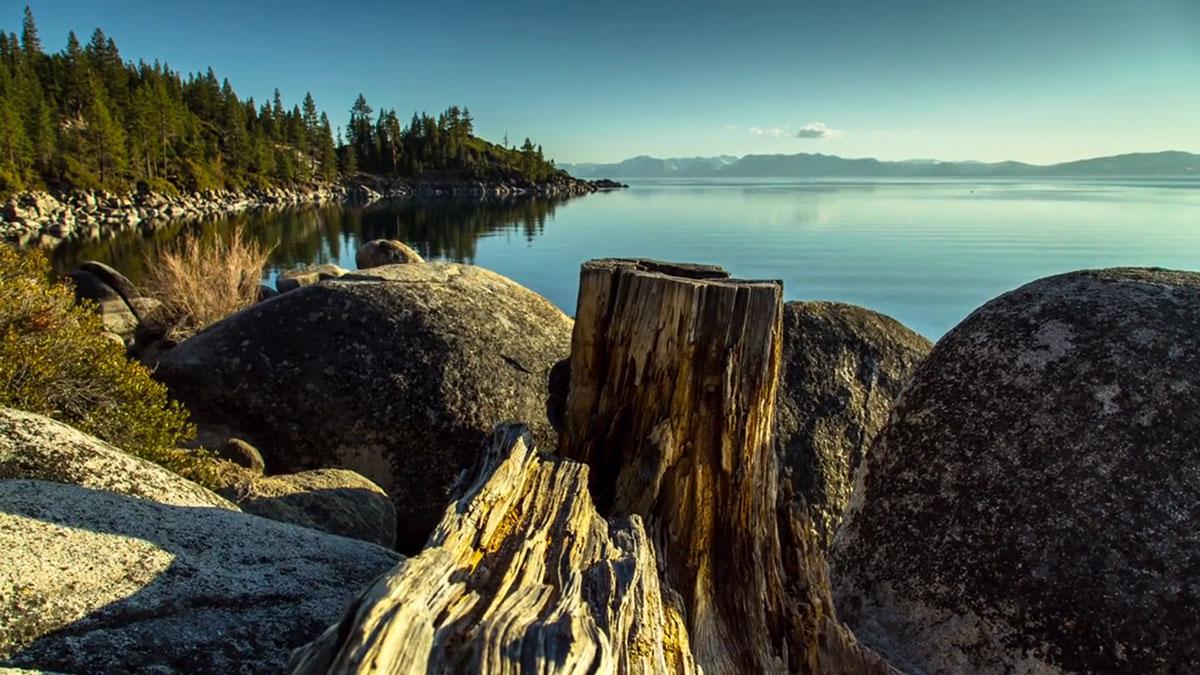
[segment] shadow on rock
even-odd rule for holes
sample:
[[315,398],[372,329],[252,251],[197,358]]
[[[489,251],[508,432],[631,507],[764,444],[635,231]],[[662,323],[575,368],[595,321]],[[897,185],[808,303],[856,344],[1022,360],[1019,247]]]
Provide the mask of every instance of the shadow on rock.
[[291,650],[315,638],[338,617],[360,589],[403,558],[381,547],[224,509],[172,506],[72,485],[32,480],[0,481],[0,546],[9,558],[0,574],[0,659],[12,665],[75,672],[277,673]]

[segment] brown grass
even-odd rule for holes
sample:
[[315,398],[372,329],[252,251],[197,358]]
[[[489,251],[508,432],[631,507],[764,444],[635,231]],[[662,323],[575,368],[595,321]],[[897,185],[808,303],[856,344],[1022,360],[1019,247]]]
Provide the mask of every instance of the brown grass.
[[159,319],[167,323],[167,337],[181,340],[257,301],[262,274],[272,249],[244,235],[243,229],[239,226],[227,238],[190,236],[180,243],[161,252],[156,260],[148,260],[142,291],[163,303],[163,312]]

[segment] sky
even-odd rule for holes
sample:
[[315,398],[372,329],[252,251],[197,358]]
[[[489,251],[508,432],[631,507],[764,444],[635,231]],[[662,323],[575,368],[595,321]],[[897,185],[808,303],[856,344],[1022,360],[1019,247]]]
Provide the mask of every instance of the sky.
[[[85,42],[97,26],[114,39],[125,60],[161,60],[183,73],[212,69],[242,96],[267,101],[278,86],[287,105],[299,103],[308,90],[339,127],[360,91],[374,108],[395,108],[404,120],[416,109],[436,113],[452,105],[470,107],[478,136],[520,144],[528,136],[559,163],[612,162],[639,155],[673,157],[811,152],[892,160],[919,158],[1047,163],[1127,152],[1177,150],[1200,152],[1200,0],[917,0],[849,0],[820,2],[613,0],[606,2],[376,2],[117,0],[31,0],[31,6],[45,49],[62,50],[71,29]],[[19,32],[24,2],[2,1],[0,28]]]

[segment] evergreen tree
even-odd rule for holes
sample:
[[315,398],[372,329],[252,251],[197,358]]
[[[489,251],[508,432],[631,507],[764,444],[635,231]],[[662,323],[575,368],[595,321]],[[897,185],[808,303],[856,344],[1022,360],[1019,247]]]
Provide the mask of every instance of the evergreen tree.
[[39,187],[62,189],[103,187],[114,191],[237,188],[303,180],[313,177],[335,180],[339,172],[374,171],[403,176],[439,175],[544,179],[556,170],[529,141],[521,151],[495,145],[475,137],[470,109],[453,105],[435,117],[415,111],[408,125],[402,125],[394,109],[380,108],[377,116],[361,93],[354,102],[343,141],[307,91],[301,104],[286,108],[278,88],[269,103],[258,106],[253,99],[239,100],[229,80],[221,81],[212,69],[183,76],[164,63],[124,63],[114,40],[97,27],[85,45],[71,32],[61,53],[44,54],[31,9],[26,8],[20,33],[0,31],[0,192]]
[[315,102],[310,92],[307,92],[303,103],[303,117],[304,145],[310,157],[310,170],[315,174],[317,161],[320,157],[322,145],[320,135],[321,131],[319,117]]
[[[129,132],[131,163],[136,164],[138,177],[146,181],[148,187],[157,174],[155,161],[156,143],[156,115],[151,86],[140,86],[135,91],[127,120]],[[144,78],[148,68],[144,63],[140,65],[140,76]]]
[[3,160],[0,164],[0,191],[23,189],[27,177],[26,173],[32,162],[32,147],[26,134],[25,126],[16,107],[20,98],[20,93],[6,63],[0,63],[0,150]]
[[320,159],[323,178],[328,181],[334,180],[338,172],[338,164],[336,151],[330,123],[326,114],[321,112],[319,137],[320,141]]
[[281,94],[279,89],[275,87],[273,98],[273,106],[271,111],[276,130],[281,134],[284,130],[285,122],[284,117],[284,113]]
[[21,45],[27,59],[31,64],[43,56],[41,42],[35,24],[33,14],[28,4],[24,10],[21,39]]
[[346,174],[353,174],[358,171],[356,150],[354,144],[343,144],[339,131],[338,144],[341,149],[341,155],[339,159],[339,166]]
[[72,30],[68,36],[68,42],[65,55],[65,64],[66,68],[62,102],[69,116],[77,117],[81,115],[85,96],[88,68],[85,62],[85,54],[74,32]]
[[372,166],[372,147],[375,143],[371,119],[373,109],[368,105],[364,96],[360,92],[350,111],[350,119],[347,131],[347,140],[352,149],[351,155],[355,157],[355,165],[367,168]]
[[97,77],[93,76],[88,87],[88,98],[84,108],[85,134],[89,148],[95,155],[95,164],[99,185],[106,188],[119,188],[122,175],[126,167],[125,139],[123,130],[115,121],[106,102],[107,95]]

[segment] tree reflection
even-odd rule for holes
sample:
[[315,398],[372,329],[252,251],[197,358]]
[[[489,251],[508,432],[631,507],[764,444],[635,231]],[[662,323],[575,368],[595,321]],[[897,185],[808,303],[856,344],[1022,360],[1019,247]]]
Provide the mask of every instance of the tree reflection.
[[84,260],[99,260],[116,268],[137,284],[143,276],[146,260],[154,261],[163,249],[183,236],[227,237],[238,225],[263,244],[275,247],[270,258],[271,271],[318,263],[353,264],[354,253],[361,243],[375,239],[400,239],[427,259],[474,263],[478,238],[490,235],[521,232],[528,242],[541,235],[562,199],[525,198],[481,201],[451,200],[386,200],[364,207],[340,205],[316,207],[293,207],[277,210],[251,212],[190,222],[172,222],[152,232],[130,231],[100,241],[64,243],[50,255],[57,274],[69,272]]

